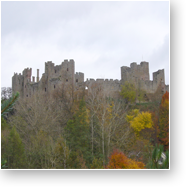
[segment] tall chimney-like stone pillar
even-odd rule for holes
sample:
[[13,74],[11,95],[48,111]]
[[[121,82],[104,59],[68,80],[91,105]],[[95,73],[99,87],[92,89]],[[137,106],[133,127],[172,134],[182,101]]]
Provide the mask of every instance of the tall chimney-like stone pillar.
[[35,82],[35,77],[33,75],[33,82]]
[[39,69],[37,69],[37,82],[39,82]]

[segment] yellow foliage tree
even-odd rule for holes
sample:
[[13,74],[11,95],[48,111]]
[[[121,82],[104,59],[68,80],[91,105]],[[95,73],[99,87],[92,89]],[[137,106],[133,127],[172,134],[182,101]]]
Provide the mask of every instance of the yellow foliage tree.
[[134,110],[133,110],[131,114],[126,116],[127,121],[131,124],[130,125],[134,130],[137,136],[138,136],[140,131],[143,129],[148,128],[152,128],[153,124],[151,116],[151,113],[147,112],[140,112],[138,111],[140,110],[136,109]]

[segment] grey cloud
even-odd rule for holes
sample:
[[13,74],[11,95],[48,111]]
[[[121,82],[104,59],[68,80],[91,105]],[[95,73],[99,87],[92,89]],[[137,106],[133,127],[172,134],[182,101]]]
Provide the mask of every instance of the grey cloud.
[[[35,71],[38,67],[43,74],[44,70],[44,62],[50,60],[59,65],[63,59],[74,59],[76,63],[76,71],[80,71],[85,73],[85,77],[97,78],[101,77],[120,79],[120,67],[124,65],[129,66],[131,62],[141,63],[143,57],[150,62],[150,68],[157,69],[158,64],[162,64],[163,68],[167,68],[169,63],[165,61],[164,56],[168,55],[168,47],[162,44],[163,39],[169,32],[169,7],[167,2],[129,2],[126,1],[122,2],[2,2],[2,37],[1,41],[2,51],[2,68],[4,71],[2,74],[2,86],[11,86],[10,79],[14,72],[20,72],[26,67],[32,67],[35,75]],[[165,39],[165,45],[169,40]],[[7,70],[7,65],[11,66]]]
[[150,64],[150,68],[151,66],[150,70],[153,72],[159,69],[163,69],[164,67],[165,71],[165,77],[166,75],[165,80],[166,84],[169,84],[169,35],[166,35],[162,44],[153,50],[152,53],[149,58]]

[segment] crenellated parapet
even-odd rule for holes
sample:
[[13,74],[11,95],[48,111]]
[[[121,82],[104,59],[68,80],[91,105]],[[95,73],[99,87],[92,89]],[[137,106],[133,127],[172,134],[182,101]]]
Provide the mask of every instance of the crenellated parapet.
[[161,86],[162,90],[165,91],[166,91],[165,86],[165,80],[164,69],[158,71],[153,73],[153,80],[152,82],[149,78],[149,63],[144,61],[139,64],[138,66],[136,62],[131,63],[130,66],[130,67],[125,66],[121,67],[121,82],[123,85],[125,81],[128,81],[132,83],[137,87],[135,88],[139,88],[143,90],[144,90],[149,93],[155,93],[158,87]]
[[144,61],[139,64],[139,65],[135,62],[131,63],[130,67],[126,66],[121,67],[121,80],[105,79],[91,79],[84,80],[84,73],[80,72],[75,72],[75,63],[73,59],[68,60],[66,58],[60,65],[56,65],[51,61],[45,62],[45,71],[40,79],[39,74],[39,69],[37,69],[37,77],[32,76],[32,68],[27,68],[23,70],[22,75],[20,72],[19,74],[15,73],[12,78],[12,86],[13,92],[17,91],[21,93],[21,97],[29,97],[37,91],[39,90],[45,93],[50,94],[60,85],[67,85],[75,90],[90,88],[94,86],[99,86],[107,92],[110,92],[111,97],[116,91],[117,93],[121,91],[121,86],[127,81],[132,83],[137,87],[135,88],[141,89],[149,93],[155,93],[159,87],[164,92],[169,90],[169,86],[165,84],[165,80],[164,69],[157,71],[153,73],[153,78],[152,82],[149,78],[149,63]]
[[89,88],[90,88],[94,85],[98,85],[105,89],[111,91],[109,92],[114,91],[118,91],[118,92],[120,91],[121,83],[120,81],[116,79],[117,80],[109,79],[87,79],[85,82],[85,86]]
[[130,67],[125,66],[121,67],[121,79],[123,82],[126,81],[134,81],[138,79],[142,80],[144,81],[149,80],[149,63],[144,61],[145,62],[141,62],[138,66],[136,62],[131,63],[130,66]]

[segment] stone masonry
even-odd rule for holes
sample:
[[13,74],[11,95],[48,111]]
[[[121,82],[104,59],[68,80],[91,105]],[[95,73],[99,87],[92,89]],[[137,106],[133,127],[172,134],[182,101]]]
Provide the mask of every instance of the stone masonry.
[[[63,84],[72,86],[75,90],[89,88],[95,84],[102,86],[104,88],[108,88],[112,92],[117,92],[121,90],[121,86],[127,81],[133,83],[136,87],[141,89],[149,93],[155,93],[159,86],[161,86],[163,92],[168,91],[169,93],[169,85],[165,85],[165,80],[164,69],[158,71],[153,73],[153,82],[149,78],[149,62],[141,62],[139,66],[134,62],[130,64],[130,67],[125,66],[121,67],[121,80],[105,79],[88,79],[84,82],[84,73],[78,72],[75,73],[75,63],[73,59],[69,60],[64,60],[60,65],[56,65],[50,61],[45,62],[45,73],[43,73],[41,79],[39,77],[39,69],[37,69],[37,75],[36,82],[34,76],[32,77],[32,68],[27,68],[23,70],[22,75],[21,74],[14,73],[14,76],[12,78],[12,87],[13,93],[18,91],[21,97],[30,97],[37,91],[42,91],[50,95],[58,86]],[[33,78],[31,82],[31,77]],[[110,92],[110,97],[112,94]]]

